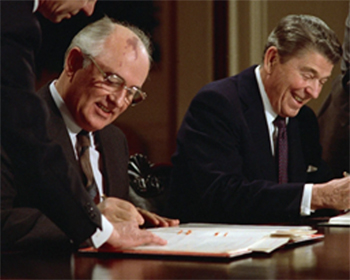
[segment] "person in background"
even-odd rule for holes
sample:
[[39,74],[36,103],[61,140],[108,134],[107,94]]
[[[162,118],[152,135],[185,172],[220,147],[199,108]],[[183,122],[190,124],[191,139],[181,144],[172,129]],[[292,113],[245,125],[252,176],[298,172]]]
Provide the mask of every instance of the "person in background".
[[174,168],[172,173],[167,215],[177,217],[183,222],[256,223],[299,222],[317,210],[326,209],[344,210],[350,208],[350,177],[332,180],[329,168],[322,159],[317,118],[311,109],[305,105],[311,100],[318,97],[324,84],[330,76],[334,65],[338,62],[342,54],[342,48],[334,32],[319,18],[308,15],[289,15],[281,20],[277,26],[268,37],[261,64],[252,66],[235,76],[212,82],[202,88],[192,101],[177,136],[177,149],[172,159]]
[[344,172],[350,173],[349,142],[350,129],[349,121],[350,117],[349,104],[350,82],[349,66],[350,64],[350,10],[346,20],[343,47],[343,54],[341,62],[341,74],[336,77],[332,84],[331,92],[319,111],[318,118],[320,129],[320,142],[323,148],[322,156],[332,169],[334,176],[339,178],[343,176]]
[[[105,244],[118,248],[148,243],[165,244],[164,240],[148,232],[140,230],[136,222],[128,222],[114,223],[109,234],[101,236],[100,232],[105,229],[103,221],[107,220],[101,213],[84,187],[81,177],[66,159],[60,145],[50,138],[47,131],[47,107],[35,92],[35,59],[41,43],[41,29],[34,12],[38,11],[51,21],[56,22],[67,19],[81,11],[90,16],[93,12],[97,0],[80,0],[76,1],[62,0],[37,0],[33,1],[1,1],[1,175],[1,193],[6,182],[14,182],[18,188],[18,193],[23,197],[28,197],[26,207],[29,211],[33,208],[38,209],[56,224],[68,237],[74,244],[78,245],[86,241],[92,242],[95,247],[99,247]],[[13,220],[17,221],[21,219],[21,213],[8,211],[8,205],[1,204],[1,237],[5,237],[5,226]],[[16,230],[9,233],[15,241],[31,229],[13,224]],[[37,219],[37,212],[25,217],[33,221]]]

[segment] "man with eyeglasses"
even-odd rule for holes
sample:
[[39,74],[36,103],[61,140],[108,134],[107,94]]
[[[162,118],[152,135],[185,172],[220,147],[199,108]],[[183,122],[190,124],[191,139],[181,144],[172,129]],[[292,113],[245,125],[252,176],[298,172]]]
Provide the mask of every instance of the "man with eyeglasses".
[[[102,228],[96,236],[92,236],[90,245],[97,247],[104,246],[124,247],[144,243],[164,244],[166,242],[137,228],[146,222],[158,226],[168,226],[177,225],[180,221],[167,219],[135,207],[127,201],[129,185],[127,170],[129,157],[129,153],[125,136],[116,126],[112,125],[113,121],[129,107],[138,104],[146,98],[146,94],[140,89],[148,76],[151,60],[149,38],[137,28],[116,23],[107,17],[87,26],[74,37],[66,52],[64,68],[58,79],[43,87],[38,93],[49,109],[48,130],[49,136],[57,141],[63,149],[65,155],[73,168],[80,172],[78,160],[80,147],[77,138],[81,131],[86,131],[91,143],[89,148],[91,165],[99,196],[98,207],[102,214]],[[36,221],[26,221],[22,215],[22,221],[17,220],[17,224],[31,224],[32,229],[14,244],[14,248],[37,243],[68,243],[69,239],[45,216],[37,210],[40,214]],[[16,201],[18,207],[24,206],[32,198],[11,195],[17,187],[6,183],[8,196],[2,199],[7,205],[9,200]],[[119,246],[109,242],[110,238],[120,241]],[[15,220],[9,224],[15,224]]]

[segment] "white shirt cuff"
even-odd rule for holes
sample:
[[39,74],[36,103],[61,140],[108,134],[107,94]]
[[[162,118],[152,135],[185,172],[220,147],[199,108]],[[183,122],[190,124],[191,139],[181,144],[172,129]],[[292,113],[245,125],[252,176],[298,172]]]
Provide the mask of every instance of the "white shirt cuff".
[[95,248],[99,248],[101,246],[108,240],[111,235],[113,231],[113,226],[107,219],[103,214],[101,218],[102,226],[102,230],[98,229],[96,231],[91,237],[91,240]]
[[305,184],[303,194],[301,203],[300,212],[301,216],[306,216],[310,215],[313,211],[312,209],[311,211],[311,206],[312,190],[313,184]]
[[35,13],[37,11],[39,4],[39,0],[34,0],[34,3],[32,12]]

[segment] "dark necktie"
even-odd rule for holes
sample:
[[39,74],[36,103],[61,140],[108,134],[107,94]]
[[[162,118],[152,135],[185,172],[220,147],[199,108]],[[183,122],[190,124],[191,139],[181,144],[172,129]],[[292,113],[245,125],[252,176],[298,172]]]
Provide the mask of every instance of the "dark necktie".
[[278,175],[279,183],[287,183],[288,181],[288,147],[287,130],[285,118],[279,116],[274,120],[274,124],[278,129],[278,133],[275,152],[277,160],[278,166]]
[[83,172],[83,181],[89,194],[96,204],[100,203],[100,198],[98,190],[97,185],[94,178],[90,160],[89,150],[90,144],[90,139],[87,131],[82,130],[77,136],[77,138],[79,146],[79,160],[82,172]]

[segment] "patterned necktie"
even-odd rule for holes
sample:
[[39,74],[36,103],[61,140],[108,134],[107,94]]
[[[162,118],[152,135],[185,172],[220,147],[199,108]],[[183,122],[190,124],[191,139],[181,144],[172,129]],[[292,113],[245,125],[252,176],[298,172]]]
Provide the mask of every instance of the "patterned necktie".
[[274,120],[274,124],[278,129],[278,134],[276,144],[276,148],[275,152],[278,164],[278,174],[279,182],[280,184],[289,182],[288,181],[288,149],[287,128],[285,119],[279,116]]
[[89,194],[96,204],[100,203],[100,198],[98,189],[94,178],[90,160],[90,155],[89,148],[91,144],[90,145],[90,140],[89,135],[87,131],[82,130],[77,136],[77,138],[79,146],[79,160],[82,172],[83,172],[83,181]]

